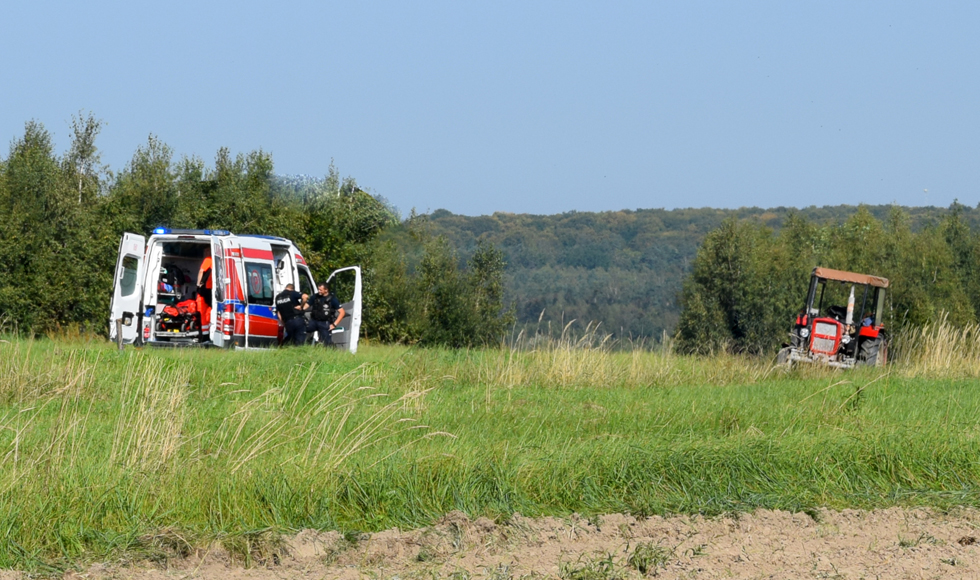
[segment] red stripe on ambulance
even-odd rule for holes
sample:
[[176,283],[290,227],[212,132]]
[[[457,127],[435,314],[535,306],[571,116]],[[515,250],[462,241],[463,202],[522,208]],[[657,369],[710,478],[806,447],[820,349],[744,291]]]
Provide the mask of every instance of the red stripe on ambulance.
[[269,260],[273,260],[273,253],[271,250],[267,250],[247,248],[242,248],[242,254],[244,258],[248,258]]

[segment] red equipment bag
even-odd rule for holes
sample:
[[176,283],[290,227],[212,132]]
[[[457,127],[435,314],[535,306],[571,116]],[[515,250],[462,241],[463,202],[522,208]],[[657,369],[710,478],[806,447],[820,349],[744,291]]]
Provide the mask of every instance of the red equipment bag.
[[198,312],[197,305],[194,300],[186,300],[176,304],[177,311],[181,314],[194,314]]

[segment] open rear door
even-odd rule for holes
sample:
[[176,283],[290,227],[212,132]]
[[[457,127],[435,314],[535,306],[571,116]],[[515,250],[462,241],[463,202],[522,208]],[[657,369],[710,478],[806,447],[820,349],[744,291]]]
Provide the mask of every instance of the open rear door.
[[212,306],[209,316],[210,323],[209,332],[209,337],[213,345],[220,347],[230,346],[234,327],[234,304],[233,299],[235,290],[226,258],[230,255],[227,239],[212,234],[211,239],[212,263]]
[[249,348],[250,320],[248,314],[248,295],[246,291],[245,268],[241,245],[237,237],[229,236],[216,239],[224,253],[222,287],[222,295],[224,302],[219,316],[224,346],[228,347],[232,346]]
[[139,318],[145,274],[145,237],[136,234],[124,233],[120,243],[115,272],[113,292],[111,301],[110,330],[109,335],[111,340],[117,341],[117,320],[122,320],[122,340],[126,343],[135,343],[139,334]]
[[362,288],[361,271],[359,267],[355,266],[338,269],[332,273],[326,281],[332,292],[341,301],[341,305],[345,312],[345,316],[333,332],[332,341],[334,345],[348,350],[352,353],[356,353],[361,321],[361,300]]

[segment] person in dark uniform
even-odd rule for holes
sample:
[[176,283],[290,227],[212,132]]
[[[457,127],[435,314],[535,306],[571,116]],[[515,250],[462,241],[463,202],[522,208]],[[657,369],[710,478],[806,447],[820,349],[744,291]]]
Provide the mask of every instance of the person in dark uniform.
[[317,332],[319,337],[318,344],[325,346],[332,344],[332,332],[344,317],[345,313],[338,300],[330,291],[327,283],[319,283],[318,288],[318,293],[311,298],[311,324],[308,332]]
[[291,340],[295,346],[301,346],[305,343],[306,335],[306,325],[304,316],[308,295],[297,292],[293,284],[287,284],[283,292],[278,295],[275,300],[278,320],[284,325],[286,333],[286,340]]

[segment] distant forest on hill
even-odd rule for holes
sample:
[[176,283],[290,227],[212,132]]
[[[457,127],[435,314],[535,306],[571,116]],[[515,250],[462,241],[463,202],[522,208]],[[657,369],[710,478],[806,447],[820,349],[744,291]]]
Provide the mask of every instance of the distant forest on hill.
[[[560,326],[574,319],[579,331],[589,322],[601,322],[600,329],[618,338],[644,340],[659,339],[664,331],[674,333],[680,317],[679,295],[703,239],[727,218],[750,221],[778,231],[791,214],[817,225],[841,224],[860,209],[849,205],[802,208],[678,209],[644,209],[609,212],[571,212],[554,215],[536,215],[501,213],[472,217],[439,210],[423,217],[427,231],[436,236],[445,236],[456,250],[461,263],[468,259],[482,242],[490,242],[503,252],[505,260],[505,303],[513,305],[519,327],[560,330]],[[973,232],[980,230],[980,209],[955,204],[949,208],[927,207],[859,206],[883,223],[896,208],[907,216],[913,232],[936,225],[955,208]],[[408,220],[381,235],[406,248],[411,229]]]

